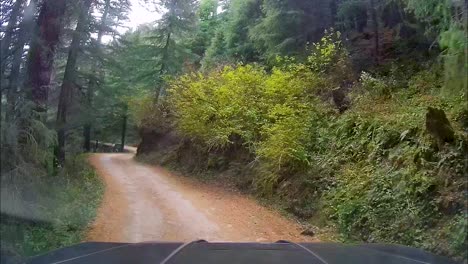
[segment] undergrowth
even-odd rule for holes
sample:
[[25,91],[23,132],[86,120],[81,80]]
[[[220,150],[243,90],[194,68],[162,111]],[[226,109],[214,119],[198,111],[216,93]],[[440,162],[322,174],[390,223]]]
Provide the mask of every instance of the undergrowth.
[[0,234],[2,238],[2,252],[22,257],[35,255],[83,241],[88,226],[96,216],[96,211],[101,199],[103,191],[103,185],[97,175],[88,163],[85,154],[67,160],[66,165],[55,175],[42,174],[38,171],[25,178],[15,180],[4,176],[2,182],[2,219],[0,227]]

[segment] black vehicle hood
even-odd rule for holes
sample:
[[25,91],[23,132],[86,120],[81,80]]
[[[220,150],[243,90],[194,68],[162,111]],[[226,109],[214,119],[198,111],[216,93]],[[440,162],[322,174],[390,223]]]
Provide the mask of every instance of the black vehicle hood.
[[122,263],[143,264],[166,263],[170,264],[181,263],[221,263],[225,264],[236,263],[298,263],[321,264],[365,263],[394,264],[455,263],[444,257],[437,256],[422,250],[401,246],[377,244],[347,245],[332,243],[302,243],[298,244],[285,241],[280,241],[276,243],[209,243],[205,241],[196,241],[187,244],[179,243],[163,243],[157,242],[135,243],[100,243],[96,242],[84,243],[61,249],[31,259],[26,262],[33,264],[56,263],[76,264],[87,263],[111,264]]

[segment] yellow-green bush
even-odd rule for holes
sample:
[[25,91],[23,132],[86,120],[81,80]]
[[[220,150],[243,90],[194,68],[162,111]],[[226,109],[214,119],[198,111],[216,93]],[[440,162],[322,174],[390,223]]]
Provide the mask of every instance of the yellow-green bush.
[[279,178],[279,170],[284,167],[292,169],[303,168],[309,163],[308,150],[311,141],[312,129],[314,122],[318,122],[321,116],[320,109],[324,108],[323,103],[314,96],[315,91],[325,82],[317,74],[310,71],[305,65],[297,64],[291,67],[281,69],[276,68],[268,75],[262,68],[255,66],[239,66],[235,68],[227,67],[220,71],[216,71],[206,75],[186,75],[171,83],[170,100],[173,106],[178,129],[185,135],[203,141],[208,148],[222,148],[232,144],[240,144],[232,139],[240,138],[242,144],[258,157],[264,163],[271,186],[265,188],[270,189],[275,185]]
[[193,137],[204,141],[208,147],[222,147],[232,143],[232,137],[236,135],[241,137],[245,143],[250,144],[259,136],[258,132],[265,116],[265,107],[257,103],[263,93],[266,74],[262,68],[251,66],[240,66],[236,68],[227,67],[220,71],[216,71],[204,76],[200,74],[186,75],[171,83],[170,99],[177,117],[177,125],[180,131],[189,137]]

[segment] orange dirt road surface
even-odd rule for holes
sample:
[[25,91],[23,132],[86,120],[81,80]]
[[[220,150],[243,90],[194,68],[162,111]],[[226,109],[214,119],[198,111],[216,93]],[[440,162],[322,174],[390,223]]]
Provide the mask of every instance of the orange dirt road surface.
[[185,242],[200,239],[211,241],[264,242],[274,242],[278,240],[288,240],[296,242],[315,241],[313,238],[300,235],[301,227],[295,222],[287,219],[276,212],[260,205],[253,199],[237,193],[208,185],[200,183],[195,180],[174,175],[160,167],[144,165],[133,160],[133,153],[128,154],[94,154],[90,157],[90,161],[104,181],[105,185],[105,194],[95,222],[91,226],[87,236],[87,241],[119,242],[176,241]]

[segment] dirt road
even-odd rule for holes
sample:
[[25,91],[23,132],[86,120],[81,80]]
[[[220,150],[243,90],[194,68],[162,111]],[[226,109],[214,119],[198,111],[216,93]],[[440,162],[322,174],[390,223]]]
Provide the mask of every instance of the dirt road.
[[189,241],[197,239],[204,239],[210,241],[245,241],[270,242],[282,239],[293,241],[313,241],[313,238],[300,235],[301,230],[298,224],[281,216],[277,213],[261,206],[251,198],[216,187],[204,185],[188,178],[173,175],[161,168],[144,165],[133,160],[133,154],[95,154],[89,160],[103,178],[106,186],[104,198],[96,220],[91,227],[87,237],[89,241],[133,242],[154,241]]

